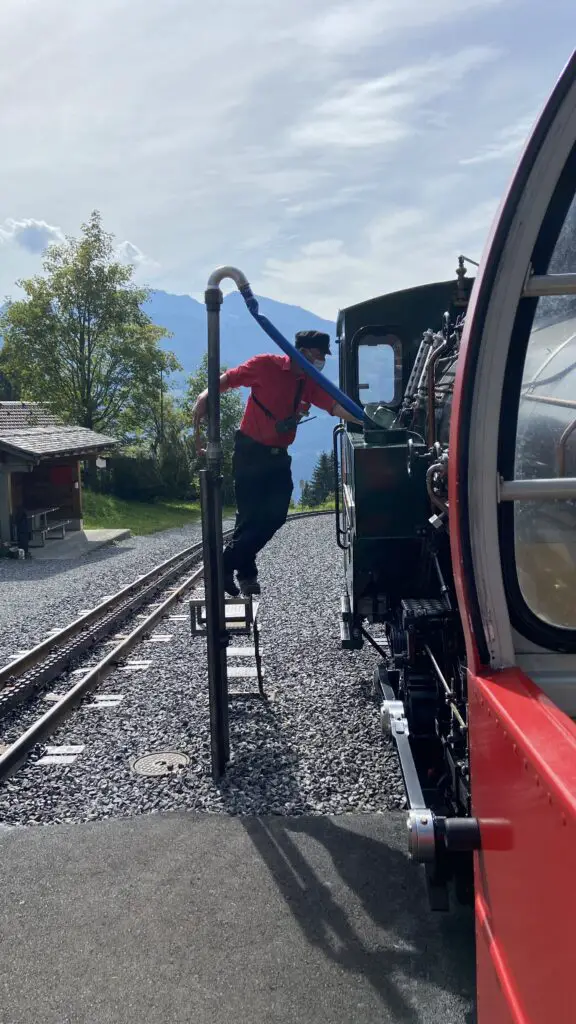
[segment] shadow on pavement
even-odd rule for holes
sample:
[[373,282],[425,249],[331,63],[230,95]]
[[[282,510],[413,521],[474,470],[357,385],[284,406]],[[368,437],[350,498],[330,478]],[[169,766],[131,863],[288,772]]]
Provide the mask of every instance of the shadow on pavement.
[[[321,949],[326,957],[369,981],[394,1019],[403,1024],[418,1024],[432,1018],[414,1007],[414,997],[418,984],[442,988],[458,1000],[457,1016],[446,1019],[446,1024],[474,1024],[474,943],[472,910],[458,907],[449,914],[434,914],[429,908],[421,874],[402,851],[377,838],[378,817],[365,816],[372,835],[365,833],[361,819],[355,816],[347,828],[328,818],[243,818],[242,823],[309,943]],[[322,846],[341,882],[352,897],[352,909],[347,912],[333,892],[334,886],[316,875],[305,853],[311,842]],[[389,816],[382,816],[382,832],[388,829]],[[400,828],[404,828],[404,816],[399,814]]]

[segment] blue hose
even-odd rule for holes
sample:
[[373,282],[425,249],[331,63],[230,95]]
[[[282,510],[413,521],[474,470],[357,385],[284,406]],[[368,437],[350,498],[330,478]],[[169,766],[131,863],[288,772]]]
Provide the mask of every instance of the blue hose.
[[267,317],[260,313],[257,300],[248,284],[239,287],[249,311],[267,334],[285,353],[299,364],[308,376],[312,378],[320,387],[353,416],[366,423],[370,423],[369,418],[365,415],[364,410],[320,372],[277,330]]

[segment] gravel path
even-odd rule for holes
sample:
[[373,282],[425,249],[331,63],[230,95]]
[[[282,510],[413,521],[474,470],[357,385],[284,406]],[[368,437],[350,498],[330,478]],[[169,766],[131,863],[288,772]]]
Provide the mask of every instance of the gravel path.
[[93,606],[105,596],[116,591],[137,576],[144,573],[179,550],[201,540],[202,532],[200,522],[147,536],[136,536],[103,548],[81,559],[45,561],[0,559],[0,664],[5,663],[20,649],[26,649],[41,641],[50,629],[63,627],[75,617],[79,609]]
[[[233,700],[230,714],[232,760],[224,782],[217,788],[210,777],[205,641],[191,637],[186,605],[173,609],[174,618],[157,625],[156,633],[173,635],[170,642],[143,642],[129,658],[151,660],[150,668],[117,670],[97,692],[123,694],[119,706],[89,710],[90,697],[50,740],[50,744],[85,744],[82,752],[71,766],[38,766],[32,761],[0,787],[0,821],[7,825],[90,820],[172,809],[193,809],[232,813],[321,814],[380,811],[403,806],[403,790],[396,755],[381,735],[379,711],[370,687],[376,656],[372,650],[341,651],[338,618],[342,568],[340,553],[334,542],[332,517],[289,522],[260,556],[263,591],[261,609],[263,658],[268,705],[255,700]],[[180,774],[161,777],[142,777],[132,770],[134,756],[166,750],[182,751],[190,761]],[[169,536],[163,536],[164,550],[156,546],[153,561],[171,553]],[[13,738],[13,727],[1,737],[3,743]],[[111,566],[108,561],[106,580],[110,590]],[[99,568],[91,563],[90,572],[96,575]],[[63,693],[67,684],[53,687]],[[117,557],[127,566],[127,555]],[[142,551],[138,567],[143,571]]]

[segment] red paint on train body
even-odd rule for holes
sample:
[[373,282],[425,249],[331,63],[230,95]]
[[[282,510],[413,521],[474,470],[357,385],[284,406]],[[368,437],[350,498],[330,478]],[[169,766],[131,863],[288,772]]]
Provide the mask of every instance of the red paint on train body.
[[[574,114],[563,110],[554,92],[527,146],[487,243],[467,314],[454,391],[450,436],[449,506],[451,548],[455,581],[467,646],[472,812],[480,822],[483,849],[475,855],[475,888],[478,1024],[572,1024],[576,1019],[576,1004],[572,974],[576,961],[576,724],[518,667],[487,668],[495,659],[490,642],[490,603],[486,599],[487,586],[475,578],[469,502],[470,473],[482,470],[470,464],[470,426],[475,396],[477,347],[491,344],[485,330],[487,310],[515,228],[520,195],[548,136],[557,132],[560,121]],[[576,54],[564,71],[564,92],[572,104],[576,74]],[[499,564],[503,553],[496,548],[492,554]],[[561,649],[552,656],[562,657]]]
[[473,810],[481,825],[483,848],[475,860],[478,1021],[483,1024],[572,1024],[576,1017],[571,970],[574,964],[574,922],[576,918],[576,887],[573,883],[576,842],[576,728],[520,670],[512,669],[493,674],[469,674],[469,697]]

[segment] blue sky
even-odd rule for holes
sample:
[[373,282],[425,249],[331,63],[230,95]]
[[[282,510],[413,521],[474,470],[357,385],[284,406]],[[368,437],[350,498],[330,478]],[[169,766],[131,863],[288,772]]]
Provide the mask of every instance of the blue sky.
[[3,188],[0,193],[0,297],[14,292],[14,279],[39,271],[43,245],[66,234],[77,234],[93,207],[102,211],[105,227],[116,235],[123,257],[134,261],[141,283],[179,293],[201,294],[209,272],[222,262],[239,264],[260,294],[301,305],[333,320],[339,307],[395,289],[452,275],[460,252],[478,260],[496,208],[531,126],[571,52],[574,35],[574,0],[354,0],[350,3],[313,0],[177,0],[1,0],[0,133]]

